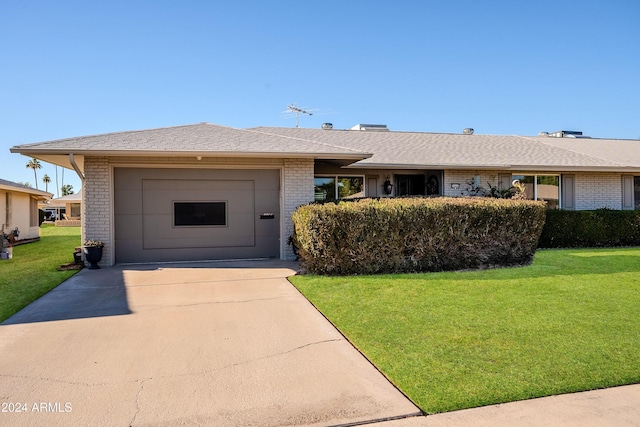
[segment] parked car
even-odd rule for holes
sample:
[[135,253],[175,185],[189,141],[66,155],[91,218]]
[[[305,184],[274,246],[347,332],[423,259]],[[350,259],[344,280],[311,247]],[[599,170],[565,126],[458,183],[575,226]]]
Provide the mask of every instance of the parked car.
[[45,210],[45,220],[48,221],[54,221],[58,218],[57,217],[55,210]]

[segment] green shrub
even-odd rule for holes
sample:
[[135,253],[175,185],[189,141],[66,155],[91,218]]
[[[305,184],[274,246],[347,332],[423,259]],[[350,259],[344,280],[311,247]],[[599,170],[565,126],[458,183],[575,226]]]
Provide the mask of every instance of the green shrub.
[[550,210],[547,214],[547,219],[540,238],[539,247],[544,248],[606,247],[627,246],[640,246],[640,211],[627,211],[604,209],[584,211]]
[[321,205],[313,204],[299,207],[293,214],[294,230],[293,238],[303,268],[310,273],[334,275],[454,270],[528,264],[532,260],[544,222],[545,214],[544,204],[538,202],[480,198],[395,198],[376,200],[372,199]]

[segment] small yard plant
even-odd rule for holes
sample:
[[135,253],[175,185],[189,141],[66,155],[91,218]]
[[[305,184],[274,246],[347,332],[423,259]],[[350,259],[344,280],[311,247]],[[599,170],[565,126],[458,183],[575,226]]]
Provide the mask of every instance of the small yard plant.
[[41,237],[40,241],[13,247],[13,259],[0,261],[0,321],[3,321],[33,301],[51,290],[75,273],[77,271],[57,271],[57,267],[73,260],[74,248],[81,244],[80,227],[57,227],[50,225],[42,225],[41,230]]
[[533,264],[525,267],[463,272],[346,277],[295,276],[290,279],[344,334],[357,347],[396,385],[428,414],[551,395],[640,382],[640,248],[619,249],[548,250],[537,252]]

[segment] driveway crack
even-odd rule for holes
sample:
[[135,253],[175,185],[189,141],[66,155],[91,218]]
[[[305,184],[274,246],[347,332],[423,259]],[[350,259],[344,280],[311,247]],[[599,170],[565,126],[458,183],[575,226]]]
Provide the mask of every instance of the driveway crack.
[[144,388],[144,385],[146,380],[140,380],[140,387],[136,395],[135,400],[136,407],[136,411],[131,420],[129,424],[129,426],[133,426],[140,412],[140,397]]

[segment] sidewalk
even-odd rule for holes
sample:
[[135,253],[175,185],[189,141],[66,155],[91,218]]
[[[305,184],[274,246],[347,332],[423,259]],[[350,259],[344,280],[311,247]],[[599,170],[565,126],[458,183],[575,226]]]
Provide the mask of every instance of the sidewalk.
[[579,393],[560,395],[445,413],[372,424],[370,426],[389,427],[554,427],[558,426],[595,427],[619,427],[640,426],[640,384]]

